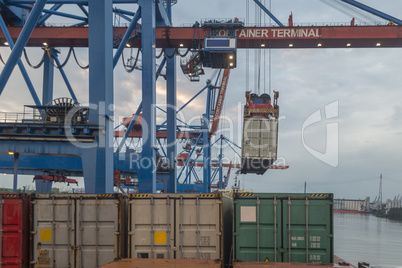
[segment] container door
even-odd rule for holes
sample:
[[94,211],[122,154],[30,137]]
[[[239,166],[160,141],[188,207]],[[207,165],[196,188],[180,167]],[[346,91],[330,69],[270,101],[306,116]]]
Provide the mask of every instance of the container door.
[[257,119],[249,118],[251,119],[244,119],[243,136],[243,145],[242,152],[243,158],[252,158],[259,157],[260,132],[260,121]]
[[283,232],[285,253],[284,258],[285,262],[329,263],[333,263],[332,226],[332,201],[323,199],[315,199],[301,198],[299,199],[285,199],[283,205],[283,214],[284,228]]
[[[174,259],[174,200],[168,196],[157,198],[150,197],[147,195],[137,195],[139,198],[134,198],[129,201],[129,258],[147,258],[170,259]],[[140,197],[145,196],[145,198]]]
[[267,199],[262,199],[258,198],[240,198],[234,200],[234,259],[245,261],[261,261],[282,262],[281,249],[281,234],[282,230],[281,217],[281,202],[275,198]]
[[78,247],[76,262],[76,267],[85,268],[96,268],[112,261],[119,256],[120,228],[119,199],[111,198],[105,198],[95,195],[85,195],[76,200],[76,219],[77,231],[76,244]]
[[0,239],[1,267],[21,267],[21,263],[28,261],[22,259],[27,256],[23,256],[23,247],[26,247],[28,245],[23,245],[23,222],[30,219],[23,219],[23,201],[20,199],[5,199],[4,200],[2,196],[0,207]]
[[74,267],[74,238],[75,234],[74,217],[74,202],[69,198],[56,199],[54,196],[44,199],[36,199],[32,201],[33,207],[33,249],[32,254],[34,263],[34,267],[52,267],[59,268]]
[[176,244],[177,248],[176,259],[222,259],[222,249],[221,245],[222,233],[221,227],[222,222],[221,215],[221,211],[222,201],[215,197],[213,198],[209,197],[203,198],[201,194],[190,198],[181,197],[176,199]]

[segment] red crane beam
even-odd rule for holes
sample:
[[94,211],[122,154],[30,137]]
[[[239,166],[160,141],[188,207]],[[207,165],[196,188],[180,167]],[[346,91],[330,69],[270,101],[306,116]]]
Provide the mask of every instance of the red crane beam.
[[[310,27],[247,27],[236,30],[238,48],[315,48],[319,46],[325,48],[343,48],[348,46],[353,47],[402,47],[402,26],[314,26]],[[88,47],[88,27],[36,27],[33,32],[28,42],[27,46],[35,46],[42,47],[44,42],[53,47]],[[192,47],[193,39],[195,28],[189,27],[163,27],[156,29],[156,43],[159,48],[171,47],[180,48],[180,47],[187,48]],[[13,40],[16,40],[22,28],[20,27],[8,27],[9,31]],[[198,28],[198,35],[201,40],[210,34],[210,28]],[[133,47],[138,47],[141,43],[139,39],[133,39],[128,42]],[[115,29],[115,34],[124,33],[127,29],[123,27],[119,27]],[[6,41],[3,33],[0,31],[0,45],[4,45]],[[225,30],[221,30],[217,34],[223,36],[227,34]]]
[[221,85],[219,89],[218,97],[216,102],[215,111],[213,119],[213,121],[210,133],[213,135],[215,134],[218,128],[220,118],[222,109],[227,87],[228,79],[229,79],[230,69],[225,69],[223,73]]
[[[183,139],[198,138],[199,134],[199,133],[178,132],[177,132],[177,139]],[[128,137],[135,138],[142,138],[142,131],[140,130],[138,131],[131,131]],[[165,132],[157,132],[156,134],[156,138],[167,138],[167,133]],[[123,137],[125,133],[125,131],[114,131],[114,137]]]

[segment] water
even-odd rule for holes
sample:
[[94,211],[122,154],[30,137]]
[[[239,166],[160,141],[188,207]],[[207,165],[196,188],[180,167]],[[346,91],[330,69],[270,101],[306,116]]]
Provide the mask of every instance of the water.
[[382,218],[378,218],[372,215],[341,213],[334,213],[335,240],[335,254],[340,257],[357,266],[357,262],[368,262],[372,267],[385,268],[402,268],[402,222],[394,221]]

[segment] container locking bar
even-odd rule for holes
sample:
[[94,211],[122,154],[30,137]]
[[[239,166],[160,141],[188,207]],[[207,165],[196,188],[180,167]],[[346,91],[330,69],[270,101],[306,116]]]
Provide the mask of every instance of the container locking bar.
[[196,233],[197,237],[196,241],[197,253],[197,259],[200,259],[200,232],[199,227],[200,215],[200,203],[198,195],[196,198],[196,214],[197,212],[196,219]]
[[[0,253],[2,256],[2,241],[3,243],[2,239],[3,231],[2,227],[4,226],[2,226],[3,220],[3,205],[4,201],[1,195],[0,196]],[[0,268],[2,265],[2,259],[0,255]]]
[[184,237],[183,232],[183,207],[184,205],[183,198],[181,195],[180,200],[180,222],[179,227],[180,237],[180,241],[179,248],[181,259],[183,259],[183,242]]
[[305,203],[306,211],[306,228],[305,232],[306,238],[306,263],[310,262],[309,261],[309,229],[309,219],[308,221],[309,215],[309,208],[308,210],[309,205],[309,201],[307,195],[306,197]]
[[153,260],[154,256],[154,241],[155,237],[154,232],[155,234],[154,227],[154,200],[153,195],[150,200],[151,210],[151,257]]
[[277,203],[276,196],[274,196],[273,204],[274,208],[274,250],[275,254],[274,257],[274,261],[277,262]]
[[166,232],[167,240],[167,259],[170,259],[170,242],[170,203],[171,203],[168,195],[166,200],[167,208],[167,228]]
[[288,206],[288,240],[289,242],[288,241],[289,250],[288,248],[289,254],[289,258],[288,262],[291,262],[291,198],[289,195],[287,204]]
[[256,232],[257,238],[257,261],[260,261],[260,257],[259,259],[260,253],[260,240],[259,242],[260,236],[260,229],[259,225],[260,219],[259,215],[260,201],[259,196],[257,196],[256,205],[256,214],[257,228]]

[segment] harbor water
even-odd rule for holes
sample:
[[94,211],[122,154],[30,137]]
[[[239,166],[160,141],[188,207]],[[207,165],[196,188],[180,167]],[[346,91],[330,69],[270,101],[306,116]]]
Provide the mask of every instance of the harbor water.
[[335,254],[344,259],[357,266],[357,262],[368,262],[372,267],[381,268],[402,268],[402,222],[394,221],[383,218],[379,218],[369,214],[334,213],[335,243]]

